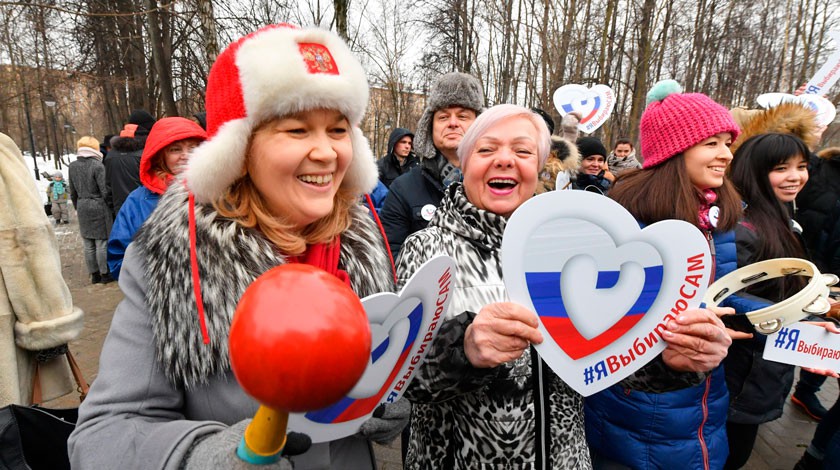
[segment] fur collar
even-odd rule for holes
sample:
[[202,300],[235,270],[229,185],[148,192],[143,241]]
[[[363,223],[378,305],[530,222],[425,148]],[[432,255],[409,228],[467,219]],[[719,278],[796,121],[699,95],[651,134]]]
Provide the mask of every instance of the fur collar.
[[[204,383],[212,376],[225,373],[229,368],[228,331],[238,300],[253,280],[269,269],[285,263],[287,258],[256,230],[242,228],[234,221],[219,215],[211,205],[196,204],[196,245],[205,315],[210,344],[203,343],[196,306],[190,267],[188,217],[188,194],[181,181],[176,181],[161,198],[158,206],[139,232],[136,241],[146,261],[145,276],[147,283],[146,297],[155,339],[156,358],[171,382],[187,388]],[[375,293],[393,290],[393,277],[382,238],[367,211],[359,205],[352,209],[352,226],[341,235],[341,256],[339,267],[348,273],[354,291],[361,297]]]

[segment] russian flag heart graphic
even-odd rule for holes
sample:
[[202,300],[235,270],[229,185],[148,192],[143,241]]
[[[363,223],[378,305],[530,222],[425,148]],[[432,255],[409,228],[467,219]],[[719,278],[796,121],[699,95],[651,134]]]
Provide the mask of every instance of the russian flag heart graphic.
[[706,238],[696,227],[683,221],[667,220],[641,229],[632,216],[618,204],[604,196],[583,191],[556,191],[535,197],[519,207],[507,223],[502,246],[502,259],[505,284],[511,299],[537,312],[545,341],[536,347],[540,355],[555,372],[577,391],[586,396],[606,388],[633,373],[659,354],[666,347],[656,330],[680,311],[698,306],[708,284],[712,263]]
[[614,108],[616,101],[614,93],[609,86],[601,84],[595,85],[591,88],[578,84],[570,84],[559,87],[553,94],[553,101],[558,113],[564,116],[572,112],[577,112],[582,116],[577,127],[583,132],[588,134],[593,132],[603,125],[609,118]]
[[438,325],[442,320],[449,305],[451,289],[454,285],[456,268],[453,259],[447,256],[437,256],[423,264],[406,284],[399,294],[387,293],[374,294],[361,300],[370,323],[372,340],[371,355],[368,366],[356,386],[340,401],[324,409],[289,415],[289,430],[308,434],[314,443],[331,441],[355,434],[379,404],[398,400],[404,393],[423,361],[439,329]]

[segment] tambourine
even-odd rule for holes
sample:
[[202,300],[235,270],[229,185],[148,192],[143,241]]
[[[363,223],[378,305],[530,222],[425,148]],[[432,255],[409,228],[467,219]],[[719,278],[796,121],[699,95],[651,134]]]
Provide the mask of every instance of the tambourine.
[[795,275],[810,277],[808,284],[798,292],[784,300],[764,308],[745,314],[757,331],[763,334],[773,334],[783,327],[796,322],[809,315],[823,315],[830,310],[829,295],[829,287],[839,282],[835,274],[822,274],[812,262],[796,258],[779,258],[759,262],[737,269],[713,283],[708,289],[704,298],[705,306],[718,306],[724,299],[747,287],[767,280]]

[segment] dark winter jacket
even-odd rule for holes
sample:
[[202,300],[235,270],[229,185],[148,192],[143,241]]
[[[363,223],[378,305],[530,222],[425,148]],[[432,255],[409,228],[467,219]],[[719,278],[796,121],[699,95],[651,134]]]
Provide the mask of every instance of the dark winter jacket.
[[398,128],[391,132],[388,143],[387,154],[377,162],[379,173],[379,178],[386,187],[390,187],[391,183],[398,177],[406,173],[419,164],[419,160],[412,150],[400,165],[398,158],[394,153],[394,147],[399,140],[406,136],[415,136],[408,129],[402,128]]
[[107,156],[102,162],[105,166],[107,181],[111,195],[109,202],[115,214],[119,213],[120,208],[130,193],[141,185],[139,170],[141,157],[146,137],[117,137],[112,140],[112,147]]
[[[99,374],[79,412],[79,421],[68,445],[73,468],[110,468],[120,461],[134,468],[179,469],[194,442],[253,415],[259,404],[242,390],[231,371],[228,350],[228,335],[235,308],[246,288],[261,274],[287,260],[258,230],[244,228],[235,222],[218,214],[211,205],[195,204],[196,252],[209,344],[203,343],[190,266],[188,193],[178,179],[160,199],[159,205],[128,248],[119,285],[126,296],[116,310],[103,350]],[[348,273],[351,286],[360,297],[393,289],[393,277],[382,238],[366,209],[356,205],[351,210],[351,225],[341,236],[340,268]],[[292,458],[298,469],[327,468],[352,470],[375,468],[369,441],[352,436],[332,442],[313,444],[308,452]]]
[[392,184],[380,215],[388,240],[392,254],[396,258],[406,238],[413,233],[426,228],[434,213],[439,205],[444,193],[444,188],[440,172],[440,166],[446,159],[439,153],[436,158],[425,159],[410,171],[396,179]]
[[597,175],[591,175],[581,172],[577,173],[576,178],[572,183],[574,189],[599,193],[603,195],[607,194],[611,186],[610,181],[604,177],[604,173],[602,170],[601,173]]
[[101,162],[93,157],[80,157],[69,165],[68,174],[68,182],[71,199],[76,210],[80,229],[80,237],[89,239],[107,240],[111,229],[113,218],[107,202],[110,196],[106,180],[105,169]]
[[[728,446],[725,427],[729,402],[723,367],[718,367],[708,374],[679,374],[667,368],[659,358],[624,381],[586,399],[586,427],[588,443],[593,450],[604,457],[635,469],[722,469],[728,455]],[[715,277],[720,278],[736,268],[736,253],[734,232],[715,233]],[[649,375],[648,368],[657,363],[663,367],[659,371],[659,386],[671,385],[670,392],[654,393],[641,387],[628,387],[628,380]],[[693,382],[669,378],[666,374],[687,379],[693,375],[700,379]]]
[[507,301],[501,270],[500,250],[506,219],[499,215],[478,209],[467,200],[461,184],[451,184],[428,228],[412,235],[406,241],[396,269],[402,284],[425,262],[437,254],[447,254],[457,261],[458,275],[452,290],[452,300],[439,332],[406,395],[412,403],[411,436],[406,463],[406,469],[474,469],[478,470],[513,469],[585,469],[592,468],[584,435],[582,397],[569,387],[544,364],[533,349],[526,350],[522,357],[494,368],[474,368],[466,358],[463,345],[465,331],[480,309],[487,304]]
[[812,158],[811,163],[809,180],[796,199],[798,210],[796,218],[802,227],[805,242],[812,259],[821,271],[840,275],[840,146],[821,151],[818,158]]
[[[782,415],[784,402],[793,384],[795,366],[764,360],[763,355],[766,339],[765,335],[757,333],[743,315],[736,317],[724,317],[724,321],[733,329],[753,333],[753,338],[749,339],[734,340],[724,361],[726,380],[730,395],[729,421],[744,424],[759,424],[773,420]],[[735,229],[738,264],[738,268],[763,260],[758,258],[758,251],[761,245],[761,238],[753,226],[742,220]],[[770,285],[758,284],[762,289],[750,291],[749,297],[754,305],[732,305],[738,314],[745,314],[781,300],[787,296],[780,292],[781,288],[777,283],[766,283]]]

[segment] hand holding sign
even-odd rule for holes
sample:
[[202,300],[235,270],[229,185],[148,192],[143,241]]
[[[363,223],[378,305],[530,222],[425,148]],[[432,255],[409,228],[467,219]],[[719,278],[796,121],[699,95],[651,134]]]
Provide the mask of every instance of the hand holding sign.
[[472,365],[478,368],[490,368],[519,358],[532,343],[536,344],[543,343],[542,335],[537,328],[539,323],[535,314],[518,304],[508,302],[504,303],[500,302],[487,305],[483,307],[465,333],[464,344],[465,355]]
[[730,340],[715,313],[696,309],[709,283],[712,263],[707,241],[699,230],[688,222],[668,220],[641,229],[633,217],[616,202],[599,195],[582,191],[555,191],[532,198],[516,210],[507,223],[502,246],[502,263],[506,288],[512,301],[536,312],[539,318],[538,329],[545,340],[535,347],[544,361],[569,385],[584,396],[591,395],[627,377],[668,348],[666,359],[674,368],[685,370],[708,370],[719,363]]

